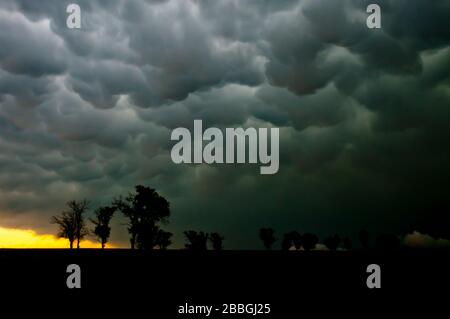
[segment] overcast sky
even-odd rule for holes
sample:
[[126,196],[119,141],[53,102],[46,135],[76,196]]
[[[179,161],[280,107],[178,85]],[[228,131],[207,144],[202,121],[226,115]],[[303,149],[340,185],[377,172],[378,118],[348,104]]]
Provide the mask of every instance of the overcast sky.
[[[264,226],[273,226],[279,234],[291,230],[315,232],[322,236],[335,233],[352,235],[363,228],[373,232],[391,231],[399,234],[416,230],[432,235],[449,237],[450,175],[450,0],[377,0],[382,9],[382,30],[371,30],[366,27],[366,5],[374,1],[350,0],[306,0],[152,1],[148,0],[22,1],[3,0],[0,4],[0,226],[32,229],[42,233],[56,233],[55,226],[49,224],[50,216],[61,212],[67,200],[89,198],[94,206],[108,204],[113,197],[131,191],[134,185],[143,184],[153,187],[171,202],[172,214],[169,230],[175,233],[176,245],[183,246],[182,231],[189,229],[220,232],[225,235],[227,248],[259,248],[258,229]],[[259,165],[174,165],[170,158],[170,131],[179,126],[192,127],[194,119],[202,119],[204,127],[280,127],[280,169],[276,175],[259,175]],[[66,6],[71,2],[79,3],[82,11],[82,29],[73,31],[66,26]],[[113,227],[113,242],[126,245],[128,236],[123,221],[117,218]]]

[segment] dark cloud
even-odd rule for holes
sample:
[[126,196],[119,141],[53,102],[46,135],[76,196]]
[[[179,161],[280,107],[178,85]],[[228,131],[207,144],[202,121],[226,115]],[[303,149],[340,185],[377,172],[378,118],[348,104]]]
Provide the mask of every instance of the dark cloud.
[[[350,0],[220,1],[123,1],[76,1],[83,10],[82,30],[71,30],[66,27],[66,1],[7,0],[0,3],[0,225],[30,227],[42,231],[55,231],[47,221],[70,199],[91,198],[94,205],[107,203],[114,196],[128,192],[135,184],[142,183],[155,187],[170,200],[173,210],[171,230],[177,232],[177,245],[182,246],[181,232],[189,228],[224,232],[229,247],[257,247],[257,228],[270,224],[282,232],[294,227],[301,231],[314,231],[322,235],[339,232],[352,234],[360,230],[404,232],[418,231],[436,236],[449,236],[448,198],[450,127],[450,0],[379,0],[382,11],[382,30],[368,30],[365,24],[367,1]],[[170,130],[178,126],[191,127],[194,119],[202,119],[205,126],[278,126],[281,133],[281,166],[278,175],[261,176],[257,167],[250,165],[223,166],[175,165],[170,161]],[[126,230],[117,219],[113,240],[126,244]]]
[[65,51],[61,40],[51,32],[48,20],[42,20],[35,22],[28,21],[20,12],[9,13],[11,12],[2,11],[0,17],[0,41],[2,45],[0,48],[0,65],[3,70],[13,74],[21,74],[36,77],[46,75],[61,74],[65,69],[64,55]]

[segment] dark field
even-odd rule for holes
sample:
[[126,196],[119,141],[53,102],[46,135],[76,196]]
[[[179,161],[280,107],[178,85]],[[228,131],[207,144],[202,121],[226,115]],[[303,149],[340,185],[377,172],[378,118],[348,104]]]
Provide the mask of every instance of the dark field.
[[[414,298],[424,296],[436,298],[445,297],[450,283],[448,251],[436,251],[408,250],[390,254],[370,252],[335,252],[229,251],[217,252],[163,251],[143,252],[127,250],[100,250],[82,249],[75,251],[58,250],[0,250],[0,268],[2,276],[2,290],[20,292],[21,298],[30,298],[54,296],[66,296],[68,304],[79,297],[101,305],[118,299],[118,304],[136,303],[136,307],[131,307],[130,311],[138,311],[140,306],[151,312],[157,311],[165,313],[164,319],[176,315],[177,306],[187,303],[220,305],[224,303],[268,303],[272,305],[272,318],[283,318],[281,314],[294,314],[307,307],[317,304],[338,304],[358,301],[367,304],[396,303],[399,296]],[[368,289],[366,285],[366,266],[373,263],[380,264],[382,289]],[[78,264],[81,268],[82,289],[68,289],[66,285],[66,267],[70,264]]]

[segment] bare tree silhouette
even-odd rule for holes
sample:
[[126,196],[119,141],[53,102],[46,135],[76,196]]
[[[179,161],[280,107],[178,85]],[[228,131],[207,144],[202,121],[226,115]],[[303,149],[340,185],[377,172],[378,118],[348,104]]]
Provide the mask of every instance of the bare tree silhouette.
[[281,249],[284,250],[289,250],[293,245],[293,240],[292,235],[291,233],[288,233],[284,234],[281,244]]
[[332,251],[336,251],[341,241],[341,239],[339,235],[335,234],[334,236],[326,237],[324,240],[324,244],[328,249]]
[[168,201],[157,193],[154,189],[140,185],[135,187],[135,193],[130,193],[125,199],[121,198],[115,199],[113,205],[124,214],[128,219],[128,230],[130,234],[130,241],[132,250],[136,247],[140,249],[152,249],[158,245],[157,239],[160,228],[159,223],[166,223],[170,214],[170,206]]
[[59,227],[58,237],[65,238],[69,240],[70,249],[72,250],[73,248],[73,244],[75,240],[76,236],[76,226],[73,214],[71,212],[66,211],[62,212],[61,216],[53,216],[51,220],[51,223],[57,224]]
[[73,247],[73,243],[76,239],[77,243],[77,249],[80,248],[80,242],[89,232],[86,226],[85,220],[84,216],[89,206],[89,203],[86,199],[81,201],[70,201],[66,203],[70,210],[65,211],[59,216],[52,216],[52,222],[58,225],[60,229],[58,236],[63,238],[67,238],[69,241],[71,250]]
[[213,250],[219,251],[223,249],[223,243],[224,237],[222,236],[218,233],[211,233],[209,237],[209,239],[213,247]]
[[109,206],[103,206],[105,207],[100,207],[96,209],[95,214],[95,219],[89,219],[95,226],[93,232],[97,237],[101,243],[102,250],[104,249],[107,242],[110,236],[111,228],[109,224],[115,212],[116,208]]
[[184,232],[185,237],[187,242],[185,245],[186,249],[200,251],[208,250],[207,249],[208,234],[191,230]]
[[85,199],[79,201],[69,201],[67,204],[72,212],[73,213],[76,227],[76,233],[77,249],[79,249],[81,240],[87,235],[89,234],[89,230],[87,228],[84,216],[89,208],[89,202]]
[[262,241],[264,246],[267,249],[265,250],[269,250],[271,249],[273,245],[277,240],[274,235],[275,234],[275,230],[271,228],[261,228],[259,232],[259,236]]
[[303,248],[307,251],[311,250],[315,248],[318,242],[318,238],[315,234],[309,233],[305,233],[302,237]]

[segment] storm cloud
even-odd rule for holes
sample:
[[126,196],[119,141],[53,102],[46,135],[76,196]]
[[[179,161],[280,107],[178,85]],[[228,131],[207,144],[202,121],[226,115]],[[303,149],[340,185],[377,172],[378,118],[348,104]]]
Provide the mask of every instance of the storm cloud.
[[[73,30],[66,27],[68,1],[5,0],[0,3],[0,224],[5,227],[30,228],[40,232],[55,232],[49,217],[62,210],[66,200],[88,198],[96,205],[106,204],[115,196],[126,193],[139,183],[154,187],[171,202],[172,211],[170,230],[176,233],[176,246],[183,246],[181,232],[187,229],[222,232],[228,248],[258,248],[258,228],[269,225],[281,232],[295,229],[325,235],[338,232],[351,235],[364,228],[373,232],[390,231],[400,234],[417,231],[439,237],[450,237],[450,165],[450,0],[378,0],[382,10],[382,28],[373,30],[366,27],[366,7],[371,1],[282,0],[158,1],[145,0],[77,1],[82,11],[82,29]],[[194,119],[202,119],[205,126],[230,127],[280,127],[280,170],[276,175],[261,176],[255,166],[174,165],[170,159],[170,131],[177,127],[192,127]],[[113,242],[126,245],[127,233],[118,217],[113,228]]]

